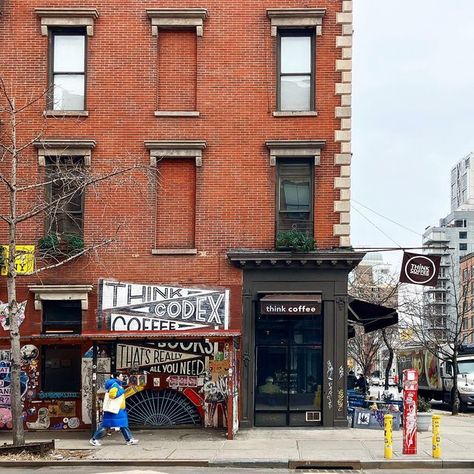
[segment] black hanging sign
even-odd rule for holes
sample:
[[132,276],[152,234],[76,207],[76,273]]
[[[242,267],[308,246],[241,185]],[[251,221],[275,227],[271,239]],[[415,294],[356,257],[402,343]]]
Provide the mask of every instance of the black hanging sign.
[[421,255],[404,252],[399,281],[402,283],[408,283],[427,286],[436,286],[438,278],[441,257],[433,255]]

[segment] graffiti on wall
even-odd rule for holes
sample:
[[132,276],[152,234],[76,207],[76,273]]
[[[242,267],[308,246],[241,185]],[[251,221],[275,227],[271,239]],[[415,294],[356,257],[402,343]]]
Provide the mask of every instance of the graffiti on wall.
[[[8,303],[4,303],[0,302],[0,323],[3,329],[7,332],[10,328],[10,318],[8,306]],[[27,302],[25,301],[18,304],[17,314],[18,324],[19,328],[25,318],[25,311]]]
[[[82,360],[81,370],[82,386],[82,419],[83,423],[88,424],[92,423],[91,417],[92,407],[92,390],[93,382],[92,357],[84,357]],[[97,393],[104,393],[105,389],[104,390],[105,381],[110,378],[111,366],[111,359],[108,357],[97,357],[97,377],[96,381],[97,385]]]
[[327,363],[326,377],[327,377],[328,392],[326,396],[328,409],[332,409],[333,403],[333,379],[334,369],[331,360],[328,360]]
[[168,330],[185,330],[202,328],[227,329],[229,322],[229,291],[225,289],[214,289],[188,288],[127,283],[100,280],[99,285],[99,317],[108,321],[111,331],[141,331],[158,332]]
[[[36,346],[29,344],[21,347],[21,364],[20,381],[21,399],[23,403],[26,400],[30,400],[35,396],[38,383],[38,375],[39,377],[38,364],[39,351]],[[3,428],[11,429],[12,425],[11,422],[12,418],[11,411],[11,355],[10,350],[2,350],[0,353],[0,429]]]

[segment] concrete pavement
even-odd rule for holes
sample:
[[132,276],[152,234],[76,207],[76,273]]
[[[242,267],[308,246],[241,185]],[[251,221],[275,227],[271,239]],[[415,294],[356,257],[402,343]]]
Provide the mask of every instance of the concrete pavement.
[[[142,465],[171,465],[175,464],[246,467],[289,467],[310,466],[321,467],[333,464],[340,467],[371,468],[459,467],[474,468],[474,450],[472,446],[474,431],[474,417],[464,414],[454,417],[441,411],[441,434],[442,460],[434,460],[431,456],[431,432],[418,433],[418,455],[402,455],[402,431],[394,431],[394,455],[392,461],[384,460],[384,430],[338,429],[301,429],[257,428],[239,431],[234,440],[227,440],[223,431],[196,429],[168,429],[136,431],[134,435],[141,441],[137,446],[126,446],[120,433],[105,438],[101,447],[94,448],[88,444],[89,432],[44,432],[28,433],[28,441],[57,439],[56,449],[80,453],[83,460],[78,461],[74,455],[54,463],[73,462],[103,463],[108,462]],[[11,441],[9,433],[0,432],[0,443]]]

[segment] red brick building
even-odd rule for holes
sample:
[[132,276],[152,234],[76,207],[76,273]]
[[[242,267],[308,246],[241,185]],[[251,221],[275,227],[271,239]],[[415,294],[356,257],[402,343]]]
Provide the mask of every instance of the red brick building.
[[[110,238],[115,240],[60,267],[35,275],[18,275],[18,300],[27,302],[21,331],[24,348],[24,378],[25,420],[29,429],[74,429],[94,422],[97,391],[110,370],[117,368],[130,372],[130,383],[138,393],[129,398],[131,420],[140,425],[193,424],[240,426],[344,426],[346,422],[345,379],[347,327],[347,274],[364,256],[351,250],[349,233],[351,138],[352,1],[251,0],[240,2],[209,0],[201,3],[166,1],[13,0],[0,3],[0,74],[17,103],[40,97],[23,112],[17,135],[21,144],[36,138],[23,152],[20,177],[26,181],[43,177],[51,163],[74,161],[95,174],[140,165],[119,179],[90,188],[50,223],[40,215],[19,225],[17,244],[43,246],[45,237],[77,234],[88,248]],[[287,232],[316,240],[316,250],[294,251],[276,240]],[[163,399],[179,407],[177,419],[159,410]],[[0,328],[0,343],[8,349],[8,333]],[[0,241],[7,244],[7,226],[1,222]],[[152,399],[155,408],[144,414],[143,403]],[[2,301],[7,300],[4,282],[0,286]],[[33,190],[26,199],[31,203],[36,197]],[[7,390],[2,406],[8,411]],[[8,352],[4,352],[4,366],[8,368]],[[2,198],[2,214],[8,203]]]

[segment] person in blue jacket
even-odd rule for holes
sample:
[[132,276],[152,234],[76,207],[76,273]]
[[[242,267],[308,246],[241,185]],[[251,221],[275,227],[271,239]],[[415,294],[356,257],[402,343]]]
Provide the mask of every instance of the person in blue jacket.
[[[134,438],[128,426],[128,417],[126,409],[125,397],[124,395],[119,412],[117,414],[105,411],[103,413],[103,417],[102,421],[90,440],[89,443],[94,446],[101,446],[99,439],[105,435],[107,428],[120,428],[120,430],[125,439],[127,445],[133,445],[138,444],[138,440]],[[117,398],[125,394],[125,390],[123,386],[124,375],[119,372],[114,372],[109,380],[106,381],[105,385],[105,389],[108,393],[110,398],[113,399]]]

